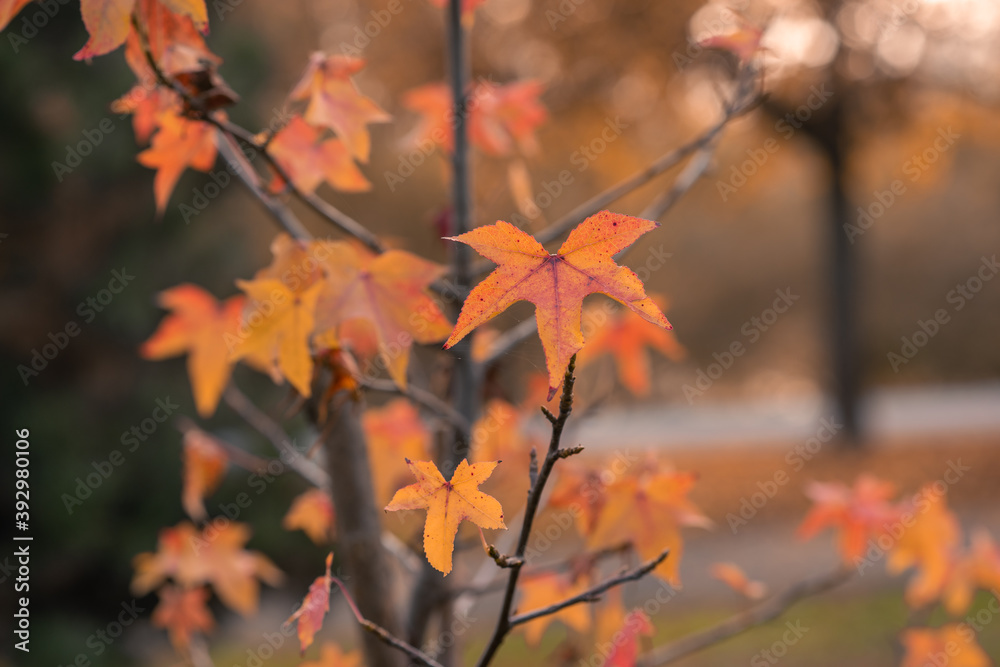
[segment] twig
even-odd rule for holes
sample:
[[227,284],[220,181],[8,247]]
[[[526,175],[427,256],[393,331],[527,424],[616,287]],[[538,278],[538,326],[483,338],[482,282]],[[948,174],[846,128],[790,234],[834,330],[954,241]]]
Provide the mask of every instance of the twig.
[[710,165],[718,142],[716,139],[698,151],[691,159],[684,169],[675,179],[670,189],[663,193],[652,202],[641,212],[639,217],[649,220],[657,221],[679,201],[703,175]]
[[361,613],[343,582],[337,577],[331,577],[332,582],[338,586],[354,616],[363,628],[377,637],[383,642],[403,652],[413,659],[428,667],[443,667],[440,663],[410,644],[400,639],[381,626],[365,618]]
[[600,594],[620,584],[640,579],[654,569],[668,557],[670,549],[665,549],[655,558],[636,568],[624,572],[563,601],[535,610],[514,616],[510,619],[509,623],[511,627],[542,617],[556,613],[565,608],[579,603],[596,601],[600,599]]
[[177,425],[180,431],[185,435],[192,431],[198,431],[226,452],[227,456],[237,465],[251,472],[260,472],[266,470],[269,460],[257,456],[223,439],[217,437],[201,429],[194,421],[182,415],[177,421]]
[[308,481],[320,488],[328,488],[330,483],[329,476],[317,465],[305,457],[292,445],[289,437],[282,427],[262,411],[244,394],[231,383],[223,393],[223,400],[257,431],[271,442],[278,451],[283,462],[297,472]]
[[524,564],[524,559],[533,521],[539,507],[543,490],[555,464],[561,458],[560,442],[565,425],[572,411],[573,399],[574,374],[576,359],[575,354],[569,362],[564,379],[562,396],[560,401],[558,418],[552,426],[552,433],[548,451],[528,496],[524,512],[524,517],[515,553],[513,558],[521,562],[512,562],[503,600],[496,625],[489,643],[476,663],[477,667],[483,667],[489,664],[512,627],[511,611],[519,575]]
[[825,592],[842,584],[854,575],[854,570],[841,568],[832,572],[799,582],[780,594],[775,595],[747,610],[737,614],[712,627],[663,646],[642,657],[638,664],[642,667],[659,667],[669,664],[776,618],[802,599]]
[[450,405],[427,390],[408,384],[407,389],[402,389],[391,380],[373,379],[364,378],[359,381],[362,386],[369,390],[402,395],[419,405],[427,409],[456,428],[468,432],[471,427],[467,419]]

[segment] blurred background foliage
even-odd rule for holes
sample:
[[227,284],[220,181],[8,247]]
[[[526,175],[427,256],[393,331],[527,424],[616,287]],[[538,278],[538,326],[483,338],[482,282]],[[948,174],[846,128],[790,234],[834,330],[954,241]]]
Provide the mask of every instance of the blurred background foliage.
[[[994,382],[1000,374],[1000,288],[990,283],[911,361],[894,374],[885,357],[926,318],[1000,246],[1000,113],[1000,6],[991,0],[708,3],[646,0],[489,0],[478,13],[473,35],[473,74],[502,83],[527,78],[542,80],[551,117],[538,134],[540,151],[524,157],[536,194],[568,168],[574,180],[533,223],[539,227],[714,123],[729,82],[725,56],[690,51],[690,38],[718,26],[727,5],[769,28],[764,41],[768,103],[726,129],[708,176],[629,255],[638,265],[660,246],[672,256],[648,281],[649,290],[667,295],[678,339],[690,352],[682,364],[656,358],[651,404],[685,403],[681,387],[741,335],[742,325],[772,303],[774,290],[789,287],[802,299],[701,400],[823,397],[833,382],[828,356],[829,154],[804,130],[787,136],[776,128],[780,109],[797,110],[819,86],[835,83],[847,120],[840,135],[851,222],[898,178],[907,189],[855,243],[858,275],[858,367],[861,388]],[[130,120],[109,112],[108,104],[131,87],[131,75],[118,53],[83,64],[70,58],[86,39],[76,3],[68,3],[32,34],[20,14],[0,37],[0,299],[4,434],[28,426],[32,444],[34,664],[67,664],[80,652],[103,664],[132,664],[140,644],[170,655],[163,634],[143,626],[99,656],[87,639],[127,602],[132,555],[154,548],[157,529],[181,520],[179,431],[164,423],[70,514],[63,501],[156,406],[169,397],[185,416],[195,413],[182,360],[147,363],[135,351],[163,315],[153,303],[156,292],[182,282],[196,282],[223,298],[268,260],[274,226],[239,187],[230,187],[186,223],[179,210],[211,181],[207,174],[186,172],[161,220],[154,215],[151,172],[138,165]],[[358,33],[385,4],[377,0],[292,0],[276,3],[211,0],[209,46],[226,60],[220,72],[243,99],[230,115],[251,129],[268,126],[313,50],[361,52],[369,63],[356,82],[396,119],[373,129],[373,156],[364,170],[376,187],[360,196],[324,192],[344,211],[417,253],[444,262],[439,222],[448,204],[446,162],[435,152],[392,192],[384,179],[412,149],[406,142],[419,119],[399,103],[405,90],[443,78],[442,13],[422,0],[402,0],[403,10],[365,42]],[[294,576],[289,592],[303,590],[322,554],[301,534],[282,531],[279,519],[301,486],[281,477],[241,516],[257,530],[252,543]],[[508,184],[509,159],[475,156],[476,221],[508,219],[519,209]],[[82,331],[26,386],[17,369],[72,320]],[[516,352],[502,382],[519,399],[522,373],[542,366],[540,346],[531,341]],[[52,167],[107,118],[113,127],[71,173],[58,178]],[[944,127],[960,136],[915,182],[904,171],[906,162],[929,148]],[[285,392],[244,368],[235,380],[272,413],[279,413]],[[77,309],[109,284],[116,269],[135,277],[90,323]],[[725,200],[719,186],[771,137],[779,147]],[[225,407],[206,425],[255,451],[266,447]],[[609,121],[625,129],[580,173],[571,156],[597,138]],[[635,213],[670,181],[667,175],[616,204],[616,210]],[[247,488],[248,480],[233,472],[214,498],[220,503]],[[636,399],[615,393],[608,401],[623,407]],[[507,324],[531,312],[523,307],[498,322]],[[314,232],[324,227],[302,209]]]

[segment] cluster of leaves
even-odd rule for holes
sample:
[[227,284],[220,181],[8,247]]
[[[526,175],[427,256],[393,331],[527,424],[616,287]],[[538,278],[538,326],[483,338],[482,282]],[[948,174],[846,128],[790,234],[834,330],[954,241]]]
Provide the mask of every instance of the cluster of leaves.
[[[913,570],[905,594],[906,601],[915,611],[939,602],[950,616],[957,619],[967,614],[977,589],[994,592],[1000,590],[1000,549],[986,530],[980,529],[973,534],[970,545],[966,546],[961,527],[955,515],[947,506],[947,485],[942,481],[926,485],[914,494],[895,500],[898,492],[894,484],[863,474],[851,488],[839,483],[812,483],[806,491],[815,505],[799,528],[799,535],[806,539],[826,527],[836,528],[838,552],[845,566],[855,567],[860,574],[884,558],[887,570],[894,574]],[[952,656],[950,663],[971,667],[985,667],[991,664],[975,637],[979,627],[974,622],[956,621],[934,628],[910,627],[903,632],[901,639],[906,651],[902,667],[921,667],[934,655]]]

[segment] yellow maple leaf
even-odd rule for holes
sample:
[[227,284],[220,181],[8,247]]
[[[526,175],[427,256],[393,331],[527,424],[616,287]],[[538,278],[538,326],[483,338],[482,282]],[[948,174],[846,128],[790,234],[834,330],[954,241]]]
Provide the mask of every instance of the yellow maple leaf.
[[418,481],[397,491],[389,505],[385,506],[386,511],[426,509],[427,515],[424,531],[424,549],[429,563],[445,575],[451,571],[455,537],[461,522],[466,518],[482,528],[493,529],[506,529],[502,507],[496,499],[482,492],[478,488],[492,473],[499,462],[483,462],[470,465],[464,458],[456,469],[450,481],[446,480],[432,461],[407,461],[409,468]]

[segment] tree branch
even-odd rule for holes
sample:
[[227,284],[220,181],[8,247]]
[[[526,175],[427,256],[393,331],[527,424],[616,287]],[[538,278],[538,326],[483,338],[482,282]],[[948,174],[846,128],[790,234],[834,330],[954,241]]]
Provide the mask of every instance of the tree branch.
[[854,575],[854,570],[842,568],[798,583],[781,593],[773,596],[753,607],[729,618],[712,627],[663,646],[642,657],[638,664],[642,667],[662,667],[776,618],[802,599],[825,592],[842,584]]
[[399,388],[394,381],[386,379],[379,379],[363,378],[358,381],[364,388],[374,391],[401,395],[430,411],[456,428],[467,432],[471,427],[468,421],[450,405],[427,390],[409,384],[406,389]]
[[565,425],[572,411],[573,399],[574,374],[576,359],[575,354],[570,361],[564,377],[563,390],[559,408],[559,415],[553,424],[549,448],[536,480],[529,493],[524,512],[524,517],[514,557],[515,561],[511,563],[509,575],[496,625],[489,643],[476,663],[477,667],[483,667],[489,664],[512,627],[511,611],[519,575],[524,564],[524,558],[534,518],[538,510],[545,485],[556,462],[562,458],[560,444]]
[[624,572],[563,601],[535,610],[511,617],[509,623],[511,627],[528,622],[532,620],[556,613],[567,607],[584,602],[592,602],[600,599],[600,594],[620,584],[640,579],[654,569],[668,557],[670,549],[665,549],[655,558],[636,568]]

